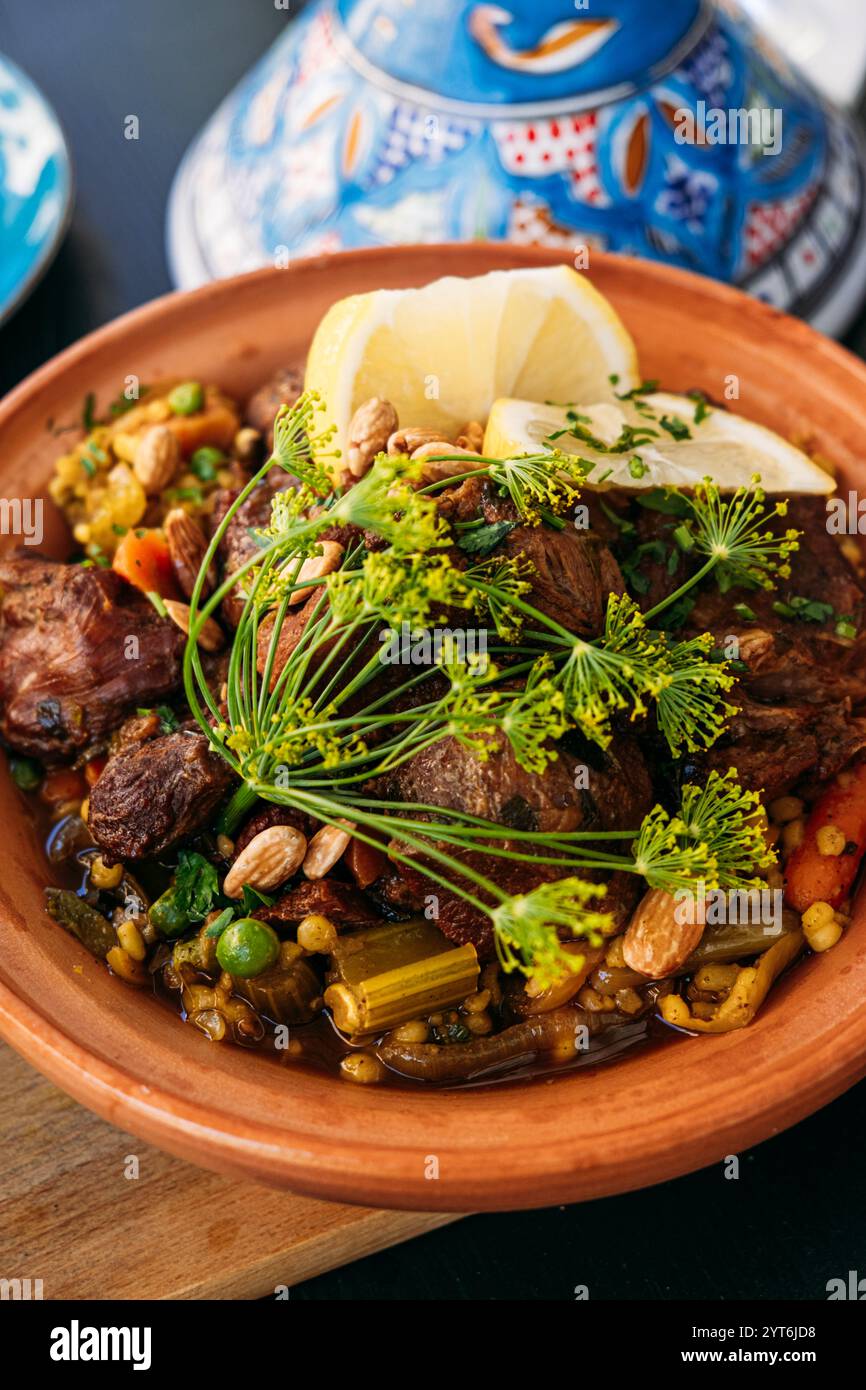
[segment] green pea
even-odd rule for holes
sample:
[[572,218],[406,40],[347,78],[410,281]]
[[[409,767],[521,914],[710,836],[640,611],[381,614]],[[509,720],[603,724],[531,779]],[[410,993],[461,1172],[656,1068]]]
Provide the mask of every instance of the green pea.
[[202,481],[211,481],[216,478],[217,470],[225,461],[225,456],[220,449],[212,446],[203,446],[195,451],[190,460],[190,470]]
[[27,791],[35,789],[41,782],[43,773],[40,764],[31,758],[14,758],[10,760],[10,773],[17,786],[22,790]]
[[217,947],[217,959],[221,967],[230,974],[242,978],[250,978],[261,974],[276,962],[280,951],[280,941],[273,929],[268,924],[253,918],[243,918],[230,925],[220,936]]
[[201,410],[204,400],[203,388],[199,382],[190,381],[179,384],[171,391],[167,398],[168,404],[175,415],[189,415]]
[[190,925],[190,920],[184,904],[179,897],[174,885],[164,892],[152,905],[149,911],[150,921],[163,937],[171,939],[181,936]]

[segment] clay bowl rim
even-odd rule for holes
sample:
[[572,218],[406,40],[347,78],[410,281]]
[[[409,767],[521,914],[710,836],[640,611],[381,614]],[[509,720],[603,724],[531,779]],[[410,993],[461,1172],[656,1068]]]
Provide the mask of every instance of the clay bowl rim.
[[[233,1115],[229,1109],[189,1099],[143,1074],[147,1037],[136,1069],[102,1058],[0,979],[0,1035],[49,1078],[107,1120],[194,1162],[321,1197],[401,1208],[460,1211],[529,1208],[621,1192],[677,1176],[757,1142],[804,1118],[866,1074],[866,988],[860,988],[841,1029],[828,1027],[821,1037],[795,1045],[778,1008],[763,1013],[745,1034],[695,1040],[715,1048],[711,1078],[704,1077],[701,1115],[686,1122],[673,1101],[656,1100],[656,1115],[623,1122],[608,1133],[609,1152],[587,1151],[564,1114],[561,1140],[543,1152],[525,1131],[484,1147],[454,1147],[453,1136],[440,1147],[443,1166],[453,1162],[454,1178],[438,1184],[407,1170],[404,1150],[379,1142],[335,1140]],[[287,273],[294,282],[336,264],[375,279],[374,268],[400,257],[407,263],[406,283],[419,283],[411,268],[416,261],[437,263],[437,273],[477,274],[498,266],[556,264],[570,259],[559,252],[528,250],[494,242],[370,249],[317,257],[286,270],[266,269],[163,297],[130,311],[72,345],[24,380],[0,404],[0,431],[67,372],[147,326],[213,301],[227,312],[234,294],[264,282],[283,288]],[[865,388],[866,365],[807,326],[718,282],[659,264],[593,251],[592,268],[648,278],[662,294],[691,294],[742,317],[743,332],[783,331],[801,353],[809,352]],[[514,1085],[482,1092],[402,1091],[382,1094],[412,1098],[412,1107],[425,1106],[435,1137],[435,1117],[456,1108],[465,1116],[478,1096],[479,1123],[488,1127],[498,1108],[491,1093],[514,1096]],[[866,987],[866,955],[849,940],[815,964],[836,975],[833,956]],[[732,1039],[750,1034],[757,1060],[735,1084],[723,1077]],[[758,1065],[759,1041],[783,1032],[789,1049],[769,1072]],[[345,1084],[323,1076],[320,1081],[338,1098]],[[568,1086],[573,1073],[551,1082],[553,1093]],[[788,984],[783,980],[772,997],[783,1006]],[[685,1054],[677,1043],[665,1049],[672,1057]],[[527,1096],[544,1083],[522,1088]]]

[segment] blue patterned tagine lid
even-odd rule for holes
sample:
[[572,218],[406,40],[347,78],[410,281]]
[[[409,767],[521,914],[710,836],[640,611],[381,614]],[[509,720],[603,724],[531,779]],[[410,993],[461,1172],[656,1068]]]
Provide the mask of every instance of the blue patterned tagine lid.
[[568,250],[585,245],[661,259],[738,284],[776,306],[808,317],[827,332],[839,332],[855,311],[866,282],[866,237],[863,233],[865,160],[858,130],[820,98],[727,3],[719,8],[698,0],[436,0],[316,0],[224,102],[189,150],[178,172],[169,205],[168,250],[176,281],[183,287],[297,256],[354,246],[491,238]]

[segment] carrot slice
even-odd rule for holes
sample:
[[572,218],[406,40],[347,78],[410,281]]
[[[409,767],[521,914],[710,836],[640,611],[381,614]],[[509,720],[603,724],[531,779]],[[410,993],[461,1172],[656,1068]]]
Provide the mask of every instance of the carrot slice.
[[154,528],[137,528],[128,532],[121,540],[114,555],[113,569],[134,586],[144,592],[155,592],[162,598],[177,598],[178,592],[168,544],[161,530]]
[[[803,839],[790,856],[785,870],[785,900],[793,908],[801,913],[815,902],[826,902],[838,908],[850,893],[866,848],[866,761],[847,770],[823,795],[814,806],[806,824]],[[820,854],[817,842],[818,831],[829,826],[837,827],[845,835],[845,850],[839,855]]]

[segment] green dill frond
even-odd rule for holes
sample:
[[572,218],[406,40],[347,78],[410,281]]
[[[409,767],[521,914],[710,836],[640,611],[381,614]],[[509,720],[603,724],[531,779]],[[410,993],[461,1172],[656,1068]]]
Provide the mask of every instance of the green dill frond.
[[605,885],[590,883],[572,876],[538,886],[527,894],[516,895],[499,904],[491,913],[499,962],[507,973],[517,969],[543,989],[561,979],[564,973],[580,970],[583,958],[564,951],[557,929],[564,928],[574,937],[586,937],[591,945],[599,945],[611,925],[611,915],[588,908],[590,900],[605,897]]
[[316,429],[316,415],[326,413],[326,406],[317,392],[304,391],[292,406],[281,405],[274,422],[274,444],[269,466],[279,467],[299,480],[303,487],[318,498],[325,497],[334,490],[333,478],[326,461],[340,458],[340,450],[332,450],[330,446],[336,434],[336,427],[332,425]]
[[369,552],[364,559],[362,567],[362,588],[365,614],[379,617],[391,627],[398,628],[404,622],[416,629],[425,627],[444,616],[443,610],[449,607],[469,608],[472,603],[472,595],[468,594],[462,573],[455,567],[447,554],[405,554],[390,550]]
[[790,528],[781,537],[767,527],[773,517],[785,517],[788,502],[780,501],[768,508],[758,475],[753,475],[751,488],[741,487],[729,498],[723,499],[717,485],[708,477],[698,484],[690,502],[691,514],[689,529],[694,539],[696,551],[715,561],[715,572],[720,589],[724,592],[735,586],[774,588],[777,578],[787,578],[790,574],[789,556],[798,548],[799,531]]
[[585,478],[585,467],[579,458],[556,448],[543,453],[489,462],[487,469],[488,477],[512,502],[524,522],[529,525],[538,525],[543,520],[545,511],[557,515],[569,508],[579,498],[579,489]]
[[576,639],[565,662],[553,680],[564,693],[566,711],[586,736],[604,748],[611,740],[610,718],[612,714],[629,710],[632,720],[647,713],[644,696],[657,697],[668,680],[665,644],[659,636],[647,629],[638,607],[630,597],[611,594],[608,601],[604,632],[601,638],[592,642]]
[[397,553],[425,552],[447,545],[449,536],[448,527],[440,516],[432,498],[418,494],[411,485],[421,478],[424,460],[412,460],[402,455],[379,454],[365,476],[338,499],[329,514],[330,524],[346,524],[371,531],[389,543]]
[[461,661],[453,643],[445,642],[439,664],[450,683],[449,691],[436,706],[436,717],[444,721],[443,733],[452,736],[482,761],[486,761],[492,751],[500,746],[498,719],[502,709],[502,691],[496,690],[492,682],[498,674],[497,667],[474,653]]
[[684,750],[695,752],[711,746],[722,732],[728,719],[737,712],[737,707],[726,702],[723,697],[734,685],[735,679],[726,662],[709,659],[715,644],[711,634],[705,633],[691,639],[674,644],[667,651],[667,678],[657,697],[656,711],[659,726],[675,757]]
[[680,818],[685,834],[692,843],[700,842],[706,845],[716,864],[717,886],[726,889],[752,886],[759,869],[770,867],[777,862],[775,853],[766,843],[759,795],[738,785],[736,771],[733,767],[723,774],[712,771],[704,787],[688,783],[682,790]]
[[492,556],[487,559],[471,566],[464,573],[464,580],[473,590],[473,610],[479,619],[489,618],[501,640],[514,643],[519,639],[525,619],[524,614],[512,602],[531,591],[535,567],[527,557]]
[[522,692],[515,697],[507,700],[499,725],[512,748],[516,761],[529,772],[542,774],[550,762],[555,761],[558,755],[554,742],[564,734],[572,723],[565,710],[565,696],[549,676],[554,666],[549,657],[542,657],[535,663]]
[[759,870],[776,863],[775,855],[765,842],[759,794],[742,788],[737,782],[735,769],[731,768],[725,773],[711,772],[704,787],[689,783],[683,787],[679,813],[673,817],[657,804],[646,817],[633,847],[634,870],[645,878],[651,886],[672,893],[692,890],[696,881],[703,881],[708,889],[753,888]]
[[655,805],[645,818],[632,848],[635,872],[645,878],[651,887],[662,889],[672,894],[681,891],[690,891],[697,880],[703,880],[709,888],[717,887],[717,862],[708,844],[689,835],[685,823],[678,817],[673,817],[659,805]]

